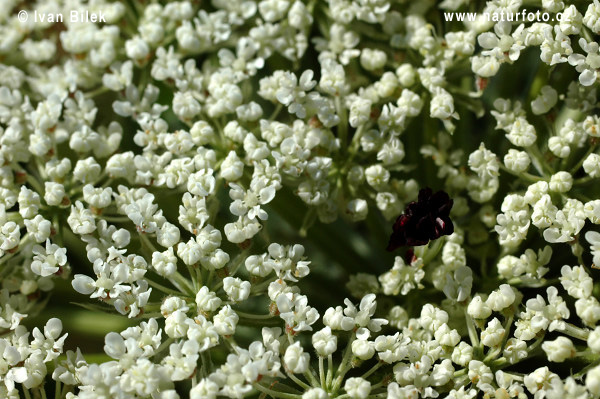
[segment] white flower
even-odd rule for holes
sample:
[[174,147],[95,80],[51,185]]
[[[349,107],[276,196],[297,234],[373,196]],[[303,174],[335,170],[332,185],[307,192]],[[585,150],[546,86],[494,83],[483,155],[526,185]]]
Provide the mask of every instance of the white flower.
[[582,320],[584,324],[590,326],[594,326],[600,319],[600,302],[596,298],[592,296],[592,297],[578,299],[575,303],[575,307],[577,316]]
[[369,341],[370,331],[360,327],[357,331],[357,339],[352,342],[351,346],[353,355],[362,360],[367,360],[374,356],[375,352],[375,346],[373,341]]
[[361,52],[360,61],[361,66],[367,70],[372,71],[381,69],[385,66],[387,59],[386,53],[380,50],[367,48],[363,48]]
[[44,277],[57,273],[61,267],[65,266],[67,259],[66,253],[68,249],[59,247],[58,245],[52,243],[47,239],[45,249],[40,246],[35,246],[32,251],[35,255],[31,264],[31,269],[34,273]]
[[39,243],[46,241],[50,237],[51,231],[51,222],[47,220],[41,215],[37,214],[33,219],[25,219],[24,222],[28,233],[33,236],[35,241]]
[[219,297],[206,286],[202,286],[196,295],[195,300],[198,310],[205,312],[213,312],[218,309],[221,305],[222,301]]
[[592,153],[584,160],[583,165],[584,171],[591,177],[595,178],[600,176],[600,155]]
[[477,173],[479,177],[493,177],[498,176],[499,172],[499,163],[495,154],[487,149],[483,143],[480,143],[479,149],[470,154],[468,161],[468,164],[471,169],[472,170]]
[[96,228],[94,217],[91,211],[84,208],[82,203],[80,201],[76,201],[75,206],[72,205],[70,214],[67,219],[67,221],[72,231],[76,234],[82,235],[85,234],[90,234],[97,229]]
[[159,389],[158,388],[161,380],[161,376],[157,365],[145,358],[140,358],[122,374],[119,380],[119,384],[123,391],[135,393],[140,396],[147,396]]
[[596,366],[587,372],[586,378],[585,385],[589,392],[596,396],[600,394],[600,366]]
[[371,391],[371,383],[363,378],[357,377],[351,377],[353,378],[348,378],[345,382],[344,388],[350,398],[355,399],[366,399]]
[[204,169],[190,175],[188,180],[187,187],[188,191],[193,195],[197,195],[203,197],[205,197],[213,193],[215,186],[216,181],[213,175],[213,170],[210,168]]
[[230,305],[225,305],[213,318],[214,328],[219,335],[226,336],[230,336],[234,334],[236,329],[237,324],[239,320],[239,317],[231,307]]
[[466,366],[473,358],[473,347],[462,340],[453,350],[451,358],[453,362],[462,366]]
[[355,127],[355,128],[367,122],[370,118],[372,102],[369,100],[361,97],[357,97],[351,102],[350,107],[349,122],[350,126]]
[[487,303],[487,301],[483,301],[480,295],[476,295],[471,301],[467,307],[467,311],[470,316],[476,319],[487,319],[491,315],[492,311],[490,307]]
[[193,387],[192,388],[189,393],[191,399],[216,399],[217,395],[219,391],[219,387],[217,383],[214,382],[206,378],[199,381],[198,384]]
[[[3,216],[0,220],[2,222],[2,226],[0,226],[0,250],[6,251],[10,250],[17,247],[19,245],[19,241],[21,237],[21,233],[19,230],[19,225],[13,221],[7,222]],[[4,205],[0,204],[0,212],[4,213]],[[0,256],[5,254],[1,251],[0,251]]]
[[243,301],[249,297],[250,293],[251,286],[250,282],[241,280],[241,279],[234,277],[225,277],[223,280],[223,288],[231,301],[235,302],[239,302]]
[[568,242],[573,240],[575,235],[579,233],[585,224],[585,218],[586,218],[583,204],[579,201],[575,199],[569,198],[566,202],[562,210],[556,211],[556,216],[551,227],[546,229],[543,234],[545,240],[551,243],[560,242]]
[[470,294],[473,281],[473,274],[472,269],[466,266],[460,266],[453,271],[446,273],[443,291],[447,297],[458,302],[461,302],[468,298]]
[[179,91],[174,94],[172,108],[174,113],[182,120],[188,121],[193,119],[199,114],[201,110],[201,106],[194,96],[192,92],[188,91],[184,92],[179,92]]
[[537,369],[524,377],[524,383],[530,393],[534,394],[534,399],[539,399],[544,397],[547,391],[563,383],[562,382],[559,376],[551,372],[547,366]]
[[433,93],[430,105],[430,117],[444,120],[450,118],[459,119],[458,113],[455,111],[454,104],[454,100],[450,93],[440,87],[436,87]]
[[229,196],[233,201],[230,205],[229,209],[232,214],[241,217],[246,216],[251,220],[259,219],[264,220],[268,220],[268,214],[260,207],[270,202],[274,199],[276,193],[276,189],[274,185],[266,185],[266,181],[259,181],[253,180],[254,184],[251,183],[250,189],[246,191],[240,185],[233,183],[229,184],[231,188],[229,192]]
[[571,188],[573,183],[573,179],[570,173],[564,171],[560,171],[551,176],[549,184],[549,190],[557,192],[568,192]]
[[367,202],[363,199],[354,199],[349,201],[346,208],[346,212],[349,216],[352,221],[359,221],[363,220],[367,217],[368,211],[368,207]]
[[439,328],[442,324],[446,324],[449,320],[447,312],[444,311],[438,308],[433,305],[428,303],[421,310],[420,317],[418,321],[421,326],[425,329],[433,332]]
[[[587,298],[592,294],[593,284],[593,280],[587,273],[583,267],[577,266],[571,267],[566,265],[561,268],[561,275],[560,280],[563,287],[569,295],[575,298]],[[587,234],[594,233],[589,231],[586,235],[587,240]]]
[[165,299],[161,305],[161,312],[164,317],[166,317],[171,314],[177,310],[180,310],[186,313],[189,309],[185,300],[179,297],[174,296],[170,296]]
[[101,171],[101,167],[92,156],[82,160],[78,160],[73,171],[73,175],[75,179],[83,183],[91,183],[98,179],[100,175]]
[[260,223],[255,219],[251,219],[246,215],[240,216],[236,222],[226,224],[224,228],[225,235],[230,242],[235,243],[241,243],[255,236],[259,232],[262,227]]
[[506,137],[513,145],[521,147],[528,147],[534,144],[537,138],[536,132],[534,126],[527,121],[524,117],[517,117],[517,118],[512,125]]
[[561,336],[553,341],[546,341],[542,343],[542,348],[546,353],[548,360],[554,362],[562,362],[567,359],[575,356],[576,351],[574,346],[571,340],[565,337]]
[[503,355],[512,365],[528,357],[527,342],[514,338],[509,338],[506,343],[503,351]]
[[416,288],[423,288],[423,286],[420,282],[424,278],[425,273],[422,267],[422,259],[418,258],[410,265],[406,265],[403,258],[399,256],[396,256],[393,268],[388,272],[383,274],[378,278],[383,290],[386,295],[405,295],[413,289]]
[[57,206],[62,204],[65,197],[65,192],[63,184],[52,182],[45,182],[45,188],[44,199],[48,205],[53,206]]
[[595,353],[600,353],[600,327],[597,327],[589,333],[587,341],[588,347]]
[[331,328],[333,330],[341,330],[348,331],[355,327],[354,321],[351,317],[345,316],[343,308],[340,305],[335,308],[331,307],[327,309],[323,317],[323,322],[326,326]]
[[192,319],[187,318],[185,322],[188,326],[186,334],[188,339],[195,341],[199,344],[199,352],[202,352],[217,345],[219,342],[219,336],[215,326],[203,316],[199,315]]
[[539,228],[546,228],[551,226],[555,220],[558,209],[552,202],[551,198],[549,194],[545,194],[535,203],[531,217],[532,223]]
[[583,23],[595,33],[600,33],[600,4],[598,0],[594,0],[593,2],[589,4],[585,14],[583,18]]
[[492,371],[489,367],[482,362],[477,360],[471,360],[468,364],[468,374],[469,378],[476,386],[480,387],[486,384],[490,384],[493,380],[493,376]]
[[434,335],[435,339],[441,345],[449,347],[455,347],[460,341],[460,336],[456,330],[451,328],[445,323],[435,330]]
[[190,238],[190,239],[187,243],[180,242],[177,246],[177,254],[181,260],[182,259],[185,264],[191,266],[199,262],[202,256],[203,252],[201,247],[194,238]]
[[189,325],[187,322],[188,318],[183,310],[179,309],[168,315],[165,319],[165,332],[169,337],[174,338],[180,338],[186,336]]
[[513,304],[516,298],[515,291],[510,285],[506,284],[501,284],[498,290],[491,292],[486,302],[490,309],[494,311],[500,311]]
[[326,93],[334,96],[343,94],[347,91],[348,87],[345,80],[345,72],[343,66],[330,59],[325,59],[321,64],[321,78],[319,82],[319,87]]
[[286,367],[290,372],[295,374],[300,373],[305,373],[308,369],[310,358],[309,354],[304,352],[302,347],[299,342],[297,342],[288,346],[285,352],[283,359]]
[[334,353],[337,349],[337,336],[333,335],[330,327],[326,326],[325,328],[314,333],[312,337],[312,343],[318,355],[322,357],[326,357]]
[[500,344],[502,341],[506,332],[501,323],[497,318],[493,318],[488,324],[485,330],[481,331],[481,341],[483,345],[490,347],[494,347]]
[[302,399],[329,399],[330,397],[324,389],[320,388],[311,388],[307,390],[302,394]]
[[541,52],[540,56],[541,60],[551,66],[560,63],[567,62],[568,58],[573,52],[573,51],[569,37],[563,33],[558,25],[554,25],[554,31],[555,35],[552,35],[552,31],[548,30],[544,32],[544,39],[540,46]]
[[226,158],[222,162],[220,171],[221,175],[225,180],[230,181],[235,181],[239,179],[243,175],[243,171],[244,165],[235,152],[236,151],[230,151]]
[[376,164],[368,167],[365,171],[365,176],[368,184],[376,189],[380,189],[386,186],[389,180],[390,176],[389,171],[380,164]]
[[177,259],[175,255],[172,247],[163,252],[153,252],[152,256],[152,260],[151,264],[155,271],[160,275],[164,277],[170,277],[176,272],[177,268]]
[[157,232],[157,242],[162,246],[168,248],[172,247],[179,242],[180,238],[180,233],[179,228],[175,225],[169,222],[165,221]]
[[308,305],[308,299],[305,295],[286,294],[282,294],[276,297],[277,308],[280,313],[280,318],[284,320],[286,323],[287,328],[290,328],[297,332],[301,331],[312,330],[312,325],[318,320],[319,315],[317,310]]
[[483,78],[488,78],[496,75],[500,68],[500,62],[497,57],[487,57],[475,55],[471,57],[471,68],[474,73]]
[[591,222],[595,224],[599,224],[600,222],[600,200],[593,200],[584,204],[584,211],[586,215],[586,216]]
[[534,99],[531,103],[532,111],[535,115],[541,115],[546,113],[556,105],[558,98],[558,94],[556,90],[550,86],[547,85],[542,87],[540,95]]
[[144,40],[139,37],[134,37],[126,41],[125,46],[126,53],[128,57],[132,59],[137,61],[142,60],[148,56],[149,52],[149,46]]
[[111,204],[112,198],[112,190],[110,187],[102,188],[96,188],[90,184],[86,184],[83,188],[84,201],[95,208],[100,209],[105,208]]

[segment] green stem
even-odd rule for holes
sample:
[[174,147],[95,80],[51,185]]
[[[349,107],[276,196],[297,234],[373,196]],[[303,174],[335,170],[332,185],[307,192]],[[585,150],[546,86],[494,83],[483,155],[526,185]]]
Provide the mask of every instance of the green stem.
[[263,314],[259,315],[248,313],[247,313],[234,309],[236,313],[239,317],[242,317],[250,319],[261,320],[266,320],[271,319],[276,317],[276,316],[268,314]]
[[331,354],[329,355],[328,356],[328,368],[326,378],[326,383],[327,387],[330,387],[332,383],[333,375],[333,361],[332,354]]
[[131,222],[131,220],[126,216],[113,216],[100,214],[98,217],[107,221],[107,222],[118,223],[124,223]]
[[594,179],[594,177],[588,176],[582,178],[576,179],[573,181],[573,185],[583,185],[588,183]]
[[66,397],[67,393],[71,392],[71,387],[67,384],[66,383],[63,387],[61,394],[61,398],[62,398]]
[[278,103],[275,108],[271,115],[270,114],[269,120],[272,121],[277,117],[283,108],[283,104],[279,103]]
[[56,380],[55,383],[55,393],[54,395],[55,399],[59,399],[61,397],[60,392],[61,394],[61,384],[59,380]]
[[319,357],[319,376],[321,388],[323,388],[325,391],[326,389],[326,384],[324,368],[324,358],[320,356]]
[[351,349],[352,343],[355,339],[357,333],[353,332],[345,348],[343,356],[342,361],[338,367],[335,378],[335,381],[332,388],[332,393],[337,393],[345,375],[350,368],[347,367],[350,362],[352,351]]
[[366,379],[383,365],[386,363],[382,361],[378,361],[375,365],[361,376],[361,378]]
[[536,176],[532,174],[525,172],[518,173],[513,171],[506,167],[503,163],[499,163],[501,169],[506,172],[510,174],[533,183],[537,182],[538,181],[544,180],[542,177]]
[[174,342],[174,338],[169,337],[169,338],[160,344],[160,345],[154,353],[155,353],[155,355],[160,353],[165,349],[170,346],[170,344]]
[[527,352],[530,353],[537,349],[537,347],[539,347],[543,341],[544,336],[543,336],[536,338],[536,341],[527,348]]
[[168,295],[171,295],[180,296],[182,293],[169,288],[162,285],[154,281],[149,279],[146,277],[144,277],[146,281],[147,281],[149,285],[159,290]]
[[189,276],[192,282],[193,288],[195,292],[198,292],[199,289],[195,271],[194,272],[194,267],[186,264],[186,267],[188,271]]
[[340,118],[340,122],[338,126],[338,136],[340,140],[340,148],[342,153],[344,154],[348,152],[347,144],[348,126],[348,122],[345,108],[342,101],[343,100],[341,95],[336,95],[334,102],[335,102],[336,112]]
[[150,253],[159,252],[155,246],[150,240],[145,233],[140,233],[139,236],[142,243],[144,245],[152,252]]
[[550,175],[555,173],[550,166],[543,160],[543,157],[539,150],[539,148],[533,145],[526,148],[526,152],[530,155],[533,164],[536,169],[541,176],[546,176],[545,168]]
[[44,195],[45,191],[44,187],[42,187],[41,183],[33,176],[31,174],[27,174],[27,176],[26,180],[42,198]]
[[254,382],[253,387],[262,392],[271,396],[275,398],[290,399],[300,399],[303,397],[300,395],[294,394],[275,391],[268,388],[264,386],[259,383],[255,383]]
[[590,370],[600,364],[600,359],[598,359],[585,367],[577,373],[573,375],[573,378],[577,378],[581,377],[587,373]]
[[283,321],[279,319],[269,319],[259,320],[251,318],[248,318],[242,317],[240,315],[238,323],[241,325],[248,325],[260,327],[265,327],[269,326],[274,327],[280,326]]
[[93,90],[85,93],[85,97],[88,99],[107,92],[111,90],[107,88],[108,87],[102,85],[96,89]]
[[360,146],[360,138],[362,137],[363,133],[366,129],[366,124],[361,124],[357,129],[352,138],[349,151],[350,155],[344,169],[348,169],[352,166],[352,161],[359,152],[358,150]]
[[[0,265],[2,265],[7,261],[18,254],[19,254],[19,250],[11,253],[5,253],[0,259]],[[21,247],[27,243],[30,239],[31,237],[29,233],[26,233],[21,239],[17,247],[17,248]]]
[[580,340],[587,341],[589,335],[589,331],[575,326],[570,323],[565,322],[566,327],[563,331],[563,332],[572,337]]
[[580,158],[576,165],[573,166],[570,170],[570,174],[573,175],[580,169],[587,158],[587,157],[595,151],[598,146],[597,144],[592,144],[594,145],[589,145],[588,149],[584,155]]
[[193,297],[195,297],[197,291],[194,290],[194,288],[188,279],[187,279],[178,272],[173,273],[173,279],[179,283],[179,284],[188,288],[189,292],[192,296]]
[[298,378],[292,373],[286,369],[285,371],[287,376],[295,383],[301,387],[305,390],[307,390],[311,388],[310,385],[307,384]]
[[305,379],[306,377],[308,381],[309,380],[313,387],[318,387],[320,386],[319,382],[315,376],[313,372],[312,368],[308,367],[310,368],[304,373]]
[[479,340],[475,325],[474,324],[472,319],[468,313],[466,305],[463,309],[464,314],[466,321],[469,337],[473,348],[479,347]]

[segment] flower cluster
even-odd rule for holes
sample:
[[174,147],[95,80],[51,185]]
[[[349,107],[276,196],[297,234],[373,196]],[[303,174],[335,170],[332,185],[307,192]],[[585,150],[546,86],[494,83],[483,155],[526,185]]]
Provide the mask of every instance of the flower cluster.
[[[596,270],[600,265],[600,152],[600,118],[597,114],[600,71],[600,1],[512,0],[418,2],[383,0],[255,0],[165,1],[54,0],[30,2],[5,1],[0,29],[0,397],[91,399],[266,397],[289,399],[460,398],[600,398],[600,304]],[[496,21],[483,16],[523,13],[528,6],[552,16],[548,21]],[[476,10],[479,17],[463,23],[442,16]],[[110,320],[97,331],[77,318],[81,316]],[[72,21],[70,14],[102,13],[101,21]]]

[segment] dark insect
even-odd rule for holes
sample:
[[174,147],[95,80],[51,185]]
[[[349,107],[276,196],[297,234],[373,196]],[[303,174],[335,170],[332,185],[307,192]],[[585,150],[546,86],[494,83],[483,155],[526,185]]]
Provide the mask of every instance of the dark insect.
[[454,227],[449,215],[453,205],[453,201],[445,191],[441,190],[433,193],[429,187],[419,190],[418,201],[410,202],[406,207],[403,214],[399,216],[393,226],[393,232],[386,250],[393,251],[404,246],[415,246],[426,245],[430,240],[434,240],[444,235],[451,235],[454,231]]

